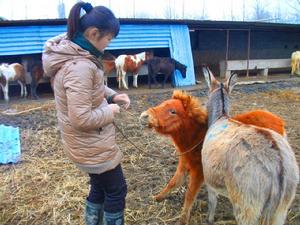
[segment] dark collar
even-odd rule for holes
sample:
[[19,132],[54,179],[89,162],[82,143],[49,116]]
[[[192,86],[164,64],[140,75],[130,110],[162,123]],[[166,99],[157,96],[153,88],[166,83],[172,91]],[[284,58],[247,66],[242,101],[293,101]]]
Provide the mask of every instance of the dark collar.
[[98,58],[103,54],[102,52],[98,50],[84,37],[83,33],[79,32],[78,33],[77,32],[72,40],[72,42],[76,43],[78,45],[82,48],[90,52],[90,53]]

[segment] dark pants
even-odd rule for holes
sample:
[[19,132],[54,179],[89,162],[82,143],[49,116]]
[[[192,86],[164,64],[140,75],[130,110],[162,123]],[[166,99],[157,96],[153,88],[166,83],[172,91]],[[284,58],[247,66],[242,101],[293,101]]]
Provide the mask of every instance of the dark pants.
[[121,166],[122,165],[118,165],[117,167],[112,170],[105,172],[101,174],[89,174],[90,178],[90,192],[87,200],[93,203],[98,204],[104,204],[104,212],[114,213],[119,212],[125,209],[125,199],[127,192],[127,187],[126,183]]

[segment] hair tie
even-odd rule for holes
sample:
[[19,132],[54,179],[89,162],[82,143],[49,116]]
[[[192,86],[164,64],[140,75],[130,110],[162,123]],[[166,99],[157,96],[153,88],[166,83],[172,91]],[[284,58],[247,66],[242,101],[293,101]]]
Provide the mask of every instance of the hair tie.
[[93,7],[90,3],[86,2],[87,3],[84,3],[82,7],[85,11],[87,13],[89,13],[93,8]]

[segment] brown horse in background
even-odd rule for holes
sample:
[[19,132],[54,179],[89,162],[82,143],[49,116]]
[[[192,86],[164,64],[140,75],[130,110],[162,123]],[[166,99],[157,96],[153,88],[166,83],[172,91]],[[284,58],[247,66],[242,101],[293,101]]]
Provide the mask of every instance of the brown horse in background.
[[[146,127],[153,128],[160,134],[169,136],[173,141],[176,147],[176,151],[179,158],[179,162],[175,174],[163,190],[153,198],[158,201],[160,201],[167,197],[170,192],[176,188],[182,185],[187,175],[190,177],[188,187],[186,190],[184,204],[180,224],[188,224],[191,209],[194,201],[199,191],[204,179],[203,175],[202,160],[202,156],[201,152],[204,139],[208,129],[208,117],[206,109],[202,107],[199,99],[181,91],[174,91],[172,98],[165,101],[159,105],[151,108],[141,114],[140,119],[141,124]],[[240,114],[231,119],[245,124],[272,129],[282,135],[285,135],[284,123],[282,119],[267,111],[258,110],[246,113]],[[215,208],[211,207],[209,220],[212,222]],[[209,202],[209,206],[215,206],[216,202]]]
[[30,87],[31,87],[31,97],[34,99],[38,99],[38,96],[36,92],[37,87],[40,81],[44,76],[44,72],[43,68],[42,61],[33,61],[35,62],[31,65],[29,70],[30,70],[31,77],[32,79]]
[[108,77],[111,72],[116,69],[115,62],[116,57],[110,53],[106,51],[101,57],[102,65],[103,65],[104,79],[104,84],[107,85],[108,83]]
[[148,85],[151,89],[152,79],[157,87],[158,83],[156,76],[157,77],[158,72],[164,74],[164,78],[161,84],[161,87],[164,88],[166,82],[169,77],[173,74],[175,70],[179,70],[183,78],[186,78],[186,72],[187,66],[174,59],[170,57],[154,57],[144,62],[148,65]]

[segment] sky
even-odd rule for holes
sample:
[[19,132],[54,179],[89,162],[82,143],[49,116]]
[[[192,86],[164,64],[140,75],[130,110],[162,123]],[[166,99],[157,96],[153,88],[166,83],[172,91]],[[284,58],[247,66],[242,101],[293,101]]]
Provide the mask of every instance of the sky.
[[[265,8],[267,8],[273,11],[280,7],[283,11],[287,11],[287,6],[286,1],[294,1],[292,0],[90,0],[93,6],[100,5],[104,5],[112,9],[116,16],[120,18],[139,18],[143,17],[154,18],[165,18],[188,19],[201,19],[201,15],[206,15],[206,19],[213,20],[238,20],[242,21],[245,17],[253,12],[253,6],[254,2],[259,2]],[[64,2],[65,6],[65,15],[67,17],[71,8],[78,0],[0,0],[0,16],[10,20],[39,19],[49,19],[58,18],[58,12],[57,7],[59,2]]]

